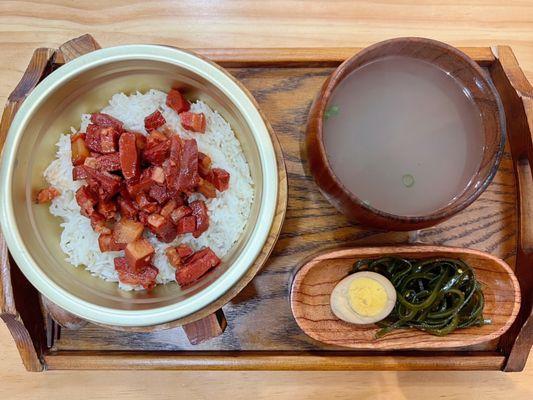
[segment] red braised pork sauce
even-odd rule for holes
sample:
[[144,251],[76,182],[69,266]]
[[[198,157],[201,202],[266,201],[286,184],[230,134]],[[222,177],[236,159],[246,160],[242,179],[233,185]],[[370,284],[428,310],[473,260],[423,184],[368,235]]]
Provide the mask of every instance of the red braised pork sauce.
[[[207,198],[214,198],[220,192],[228,189],[230,176],[228,172],[219,168],[212,168],[210,156],[198,151],[196,139],[182,139],[165,125],[166,120],[158,109],[144,119],[147,136],[127,131],[122,122],[104,113],[94,113],[85,133],[72,134],[71,141],[74,180],[85,180],[86,184],[77,191],[75,197],[83,215],[90,219],[93,230],[99,234],[99,247],[102,252],[124,250],[126,256],[113,259],[121,283],[141,286],[148,290],[155,286],[158,269],[151,264],[155,248],[142,236],[145,228],[156,235],[161,242],[170,243],[180,234],[190,233],[197,239],[209,228],[209,218],[205,202],[201,200],[189,201],[188,197],[197,191]],[[192,284],[211,269],[219,265],[220,259],[208,246],[194,253],[187,245],[182,244],[176,247],[167,247],[166,253],[169,262],[176,270],[176,281],[183,286]],[[201,134],[205,133],[206,119],[204,113],[190,113],[190,104],[179,91],[173,89],[167,95],[166,104],[179,114],[184,129]],[[46,192],[41,197],[51,197]]]

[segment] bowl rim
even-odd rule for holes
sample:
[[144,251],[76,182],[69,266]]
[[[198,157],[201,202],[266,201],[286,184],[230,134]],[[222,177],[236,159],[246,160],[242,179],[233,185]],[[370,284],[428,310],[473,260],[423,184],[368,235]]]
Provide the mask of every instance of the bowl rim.
[[[450,45],[433,39],[418,37],[399,37],[378,42],[365,48],[346,60],[333,71],[319,92],[317,99],[320,105],[316,114],[316,135],[319,154],[323,161],[324,167],[338,188],[354,203],[368,213],[373,214],[384,220],[393,221],[400,224],[406,229],[417,229],[422,226],[427,227],[451,217],[466,208],[476,200],[490,184],[496,174],[505,148],[506,132],[506,124],[503,104],[496,88],[481,67],[467,55],[460,50]],[[443,50],[470,66],[486,86],[495,100],[498,111],[498,116],[500,140],[496,154],[490,167],[490,171],[483,183],[469,196],[459,203],[452,203],[427,215],[403,216],[380,210],[364,202],[344,185],[334,172],[329,162],[326,154],[323,134],[324,130],[324,114],[330,100],[337,86],[345,79],[341,77],[345,69],[362,57],[380,47],[394,43],[415,43],[429,45]]]
[[[189,51],[161,45],[137,45],[133,44],[100,49],[76,58],[50,74],[32,91],[21,106],[12,122],[3,148],[0,175],[0,223],[6,242],[15,261],[28,280],[47,298],[64,309],[92,322],[127,327],[159,325],[181,319],[200,311],[219,299],[243,278],[261,252],[268,238],[275,214],[279,188],[277,160],[268,126],[251,95],[224,69],[212,62]],[[93,304],[77,297],[53,282],[39,266],[26,247],[18,229],[13,211],[12,192],[12,179],[18,147],[24,130],[35,110],[45,102],[48,96],[63,84],[76,76],[93,68],[115,62],[132,60],[148,60],[169,63],[188,70],[212,83],[235,105],[249,126],[257,146],[263,175],[262,199],[256,222],[249,239],[231,266],[216,280],[202,290],[181,302],[145,310],[123,310]]]

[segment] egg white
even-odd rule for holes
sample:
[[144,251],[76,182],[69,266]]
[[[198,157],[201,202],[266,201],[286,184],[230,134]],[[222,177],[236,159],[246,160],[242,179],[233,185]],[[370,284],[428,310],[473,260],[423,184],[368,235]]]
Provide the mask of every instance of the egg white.
[[[383,275],[373,272],[364,271],[349,275],[338,283],[333,290],[330,297],[330,305],[333,313],[340,319],[347,322],[355,324],[372,324],[386,318],[392,311],[396,302],[396,290],[390,281]],[[387,301],[385,306],[380,313],[374,316],[366,316],[360,315],[353,310],[349,302],[349,288],[352,282],[361,278],[369,278],[379,283],[385,290],[387,297]]]

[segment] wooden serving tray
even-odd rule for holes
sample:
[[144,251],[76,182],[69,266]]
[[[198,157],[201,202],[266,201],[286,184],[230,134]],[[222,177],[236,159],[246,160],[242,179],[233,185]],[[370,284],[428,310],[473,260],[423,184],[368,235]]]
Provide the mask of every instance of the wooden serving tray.
[[[421,370],[494,370],[517,371],[523,369],[533,340],[533,227],[533,184],[531,173],[533,154],[533,89],[526,79],[509,47],[500,46],[493,48],[465,48],[461,49],[487,69],[501,96],[507,116],[508,143],[497,175],[484,194],[464,211],[440,225],[417,232],[401,233],[382,232],[351,224],[323,198],[308,171],[303,145],[307,115],[312,101],[326,77],[344,60],[359,49],[200,49],[196,51],[227,68],[254,96],[276,132],[285,157],[289,186],[289,200],[285,222],[279,239],[265,267],[244,290],[223,308],[229,326],[222,335],[196,346],[191,345],[180,328],[144,333],[115,331],[89,323],[77,330],[60,328],[47,313],[40,310],[38,294],[11,260],[11,269],[2,262],[0,272],[0,313],[12,333],[26,368],[32,371],[47,369],[210,369]],[[515,271],[521,286],[522,304],[517,319],[505,335],[498,339],[462,348],[412,351],[353,350],[321,344],[304,334],[297,325],[291,313],[288,297],[292,275],[298,265],[318,251],[339,246],[397,244],[412,242],[465,247],[488,252],[505,260]],[[46,74],[61,65],[70,48],[89,52],[95,41],[87,35],[69,42],[62,50],[46,49],[36,50],[24,77],[10,97],[0,125],[0,143],[4,139],[14,114],[25,97]],[[5,245],[0,251],[1,258],[9,257]]]

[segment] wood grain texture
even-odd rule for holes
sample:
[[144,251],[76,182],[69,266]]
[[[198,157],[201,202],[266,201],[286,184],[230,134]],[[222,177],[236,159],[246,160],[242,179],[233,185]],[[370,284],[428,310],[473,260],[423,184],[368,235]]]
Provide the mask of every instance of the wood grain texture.
[[505,46],[501,46],[497,48],[498,61],[494,63],[490,70],[495,84],[501,95],[507,117],[507,128],[519,196],[517,209],[519,218],[518,227],[516,269],[523,295],[523,304],[516,322],[502,339],[500,347],[509,357],[505,366],[505,371],[517,371],[522,369],[525,364],[533,342],[533,193],[533,180],[532,176],[533,156],[533,88],[523,74],[511,49]]
[[8,97],[4,110],[0,124],[0,149],[2,149],[11,123],[18,109],[26,97],[40,81],[45,74],[48,68],[50,68],[49,62],[54,52],[54,49],[42,48],[38,48],[34,52],[23,74],[19,79],[18,84]]
[[100,49],[101,47],[91,35],[87,34],[78,37],[70,40],[59,46],[59,52],[61,55],[58,61],[61,60],[61,62],[66,63],[80,56],[91,52]]
[[[225,67],[296,67],[300,66],[311,67],[336,67],[347,59],[359,53],[361,48],[340,47],[336,48],[332,47],[326,48],[218,48],[198,48],[193,50]],[[459,49],[482,66],[489,66],[495,59],[494,55],[489,47],[463,47]]]
[[[217,399],[249,400],[296,399],[316,400],[335,399],[374,398],[380,400],[430,399],[453,400],[469,398],[476,399],[505,400],[512,396],[513,400],[530,400],[532,392],[533,364],[531,360],[523,373],[504,374],[498,371],[293,371],[286,370],[280,371],[198,371],[187,368],[181,371],[105,370],[75,371],[53,370],[40,374],[28,374],[22,365],[17,351],[5,326],[0,323],[0,354],[1,378],[0,394],[3,398],[11,400],[25,400],[42,398],[92,400],[135,400],[139,399],[164,400],[171,398],[196,400]],[[318,365],[323,357],[313,357]],[[80,367],[84,357],[80,355]],[[163,354],[165,359],[172,354]]]
[[[32,302],[38,299],[37,291],[28,283],[11,259],[8,252],[6,243],[1,232],[0,235],[0,316],[4,321],[12,334],[24,364],[29,371],[41,371],[43,367],[40,358],[44,343],[44,325],[41,314],[35,312]],[[11,123],[23,101],[39,82],[50,67],[50,61],[53,54],[53,49],[40,48],[35,50],[31,59],[19,83],[10,95],[4,110],[0,124],[0,149],[2,149]]]
[[197,345],[220,335],[223,333],[227,326],[227,322],[221,308],[215,312],[201,319],[182,326],[183,329],[189,341],[193,345]]
[[361,370],[461,370],[493,370],[500,369],[504,360],[503,356],[496,353],[468,354],[459,356],[446,354],[423,358],[411,355],[398,355],[392,356],[374,355],[354,355],[323,353],[304,354],[300,353],[273,353],[266,357],[259,353],[249,352],[245,354],[230,353],[211,355],[196,352],[180,355],[170,353],[142,354],[112,353],[102,358],[97,355],[81,352],[73,354],[64,354],[60,352],[46,357],[46,364],[49,369],[80,369],[84,370],[99,369],[134,369],[185,370],[189,369],[202,370],[298,370],[302,371],[317,370],[327,371],[346,370],[356,371]]
[[66,329],[74,330],[79,329],[83,327],[89,322],[72,314],[66,311],[49,300],[45,296],[40,295],[41,304],[44,313],[49,315],[52,319],[62,327]]
[[[422,246],[363,247],[329,251],[318,255],[305,262],[295,275],[291,288],[291,308],[297,322],[301,329],[313,338],[325,343],[356,349],[382,349],[407,350],[464,347],[497,339],[508,329],[516,317],[520,306],[520,291],[517,279],[508,265],[501,260],[488,254],[473,250],[426,245]],[[379,258],[390,255],[413,259],[437,257],[462,259],[475,270],[477,280],[482,284],[485,301],[483,316],[493,322],[489,325],[457,330],[444,337],[435,336],[418,330],[396,330],[378,339],[374,338],[379,329],[376,325],[359,326],[345,322],[337,318],[331,310],[330,299],[331,293],[336,285],[349,274],[357,260],[369,258]]]
[[[181,371],[107,370],[74,371],[54,370],[39,374],[29,374],[25,370],[9,333],[4,324],[0,323],[0,354],[1,378],[0,394],[4,399],[15,400],[38,399],[42,398],[92,400],[135,400],[139,399],[166,400],[172,398],[196,400],[215,399],[249,400],[296,399],[316,400],[335,399],[374,398],[380,400],[417,400],[426,399],[453,400],[469,398],[476,399],[505,400],[512,396],[512,400],[530,400],[533,389],[533,360],[529,361],[525,371],[521,373],[504,374],[498,371],[293,371],[286,370],[282,371],[198,371],[187,368]],[[318,356],[313,358],[319,364],[322,358]],[[80,355],[80,366],[84,357]],[[172,354],[164,354],[165,359]]]

